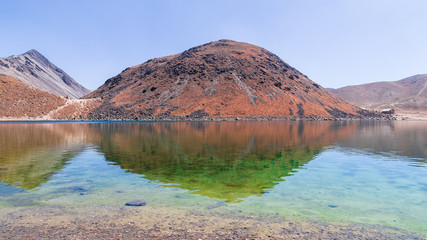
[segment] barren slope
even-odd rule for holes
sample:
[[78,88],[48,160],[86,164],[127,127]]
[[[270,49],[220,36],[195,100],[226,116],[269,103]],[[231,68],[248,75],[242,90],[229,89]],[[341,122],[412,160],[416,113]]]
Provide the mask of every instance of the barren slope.
[[401,110],[414,110],[427,111],[427,74],[417,75],[397,81],[389,82],[379,82],[361,85],[349,86],[337,89],[330,89],[331,92],[361,107],[378,110],[385,108],[395,108]]
[[9,76],[0,73],[0,118],[21,118],[28,117],[32,118],[36,117],[40,117],[57,108],[65,103],[65,99],[61,97],[33,88]]
[[143,64],[126,69],[118,75],[108,80],[99,88],[86,97],[99,97],[103,99],[103,104],[95,111],[89,115],[93,119],[159,119],[257,117],[319,116],[326,117],[347,117],[359,114],[360,109],[335,96],[283,61],[279,57],[264,49],[250,44],[226,40],[222,40],[195,47],[179,54],[150,60]]
[[31,50],[21,55],[4,58],[0,58],[0,73],[2,73],[13,77],[35,88],[61,96],[65,96],[73,98],[79,98],[89,93],[90,91],[79,84],[61,69],[56,66],[38,52],[35,50]]

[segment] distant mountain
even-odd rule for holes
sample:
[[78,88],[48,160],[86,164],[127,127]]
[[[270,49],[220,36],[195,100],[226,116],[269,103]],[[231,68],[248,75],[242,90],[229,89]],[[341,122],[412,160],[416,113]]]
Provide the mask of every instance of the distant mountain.
[[103,98],[103,104],[88,116],[93,119],[171,119],[255,117],[305,117],[310,116],[333,117],[344,117],[359,116],[362,112],[359,108],[337,97],[289,65],[272,53],[260,47],[246,43],[225,40],[221,40],[192,48],[182,53],[174,55],[150,60],[145,63],[126,69],[116,76],[108,80],[100,87],[85,98]]
[[89,93],[90,91],[82,86],[62,70],[56,66],[38,52],[35,50],[31,50],[21,55],[12,56],[5,58],[0,58],[0,73],[2,73],[13,77],[35,88],[60,96],[66,96],[72,98],[79,98]]
[[39,117],[44,115],[64,104],[67,101],[62,97],[33,88],[14,78],[0,73],[0,118],[18,118],[31,117],[29,118]]
[[427,74],[423,74],[421,75],[417,75],[397,81],[387,82],[377,82],[368,84],[349,86],[337,89],[330,89],[331,92],[344,99],[360,107],[377,110],[380,110],[386,108],[392,108],[404,110],[427,110]]

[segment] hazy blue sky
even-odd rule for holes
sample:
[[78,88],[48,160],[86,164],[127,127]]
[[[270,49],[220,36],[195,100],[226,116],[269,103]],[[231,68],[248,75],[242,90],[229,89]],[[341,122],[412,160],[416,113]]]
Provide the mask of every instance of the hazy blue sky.
[[149,59],[178,53],[194,46],[221,39],[229,39],[251,43],[265,48],[276,54],[285,61],[325,87],[337,87],[377,81],[394,81],[413,75],[427,72],[427,1],[423,0],[261,0],[257,1],[243,0],[206,1],[198,0],[107,1],[83,0],[57,1],[40,0],[36,1],[2,0],[0,4],[0,57],[20,54],[30,49],[36,49],[80,83],[93,90],[105,82],[108,78],[116,75],[127,67],[137,65]]

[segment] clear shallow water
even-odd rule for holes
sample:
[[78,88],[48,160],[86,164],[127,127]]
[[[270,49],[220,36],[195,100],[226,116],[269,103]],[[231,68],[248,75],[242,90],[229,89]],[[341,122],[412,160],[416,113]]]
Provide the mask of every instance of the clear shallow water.
[[391,226],[427,234],[427,135],[427,122],[354,122],[249,122],[143,123],[5,123],[0,125],[0,208],[11,208],[33,206],[121,205],[130,200],[143,198],[152,206],[223,212],[234,210],[249,214],[279,215],[338,223],[364,223]]

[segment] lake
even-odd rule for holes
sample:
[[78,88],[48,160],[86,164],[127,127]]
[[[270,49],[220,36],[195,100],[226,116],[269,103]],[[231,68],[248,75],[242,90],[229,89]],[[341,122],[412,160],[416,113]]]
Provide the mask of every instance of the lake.
[[[330,231],[319,237],[331,236],[340,230],[373,237],[377,234],[394,234],[401,237],[427,237],[427,122],[419,121],[291,121],[249,122],[76,122],[0,123],[0,226],[16,227],[47,226],[102,224],[132,225],[152,229],[154,236],[173,236],[178,231],[189,231],[187,237],[228,234],[231,230],[243,237],[246,229],[252,230],[250,237],[286,236],[285,228],[291,236],[303,236],[304,229],[322,234],[323,229]],[[142,199],[148,204],[142,207],[126,207],[125,202]],[[301,228],[291,227],[294,223]]]

